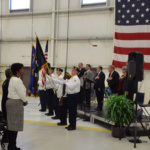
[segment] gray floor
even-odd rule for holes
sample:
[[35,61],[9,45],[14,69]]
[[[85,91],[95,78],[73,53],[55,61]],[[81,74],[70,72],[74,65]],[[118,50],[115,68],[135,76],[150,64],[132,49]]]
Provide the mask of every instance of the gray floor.
[[[112,138],[110,133],[89,130],[79,129],[75,131],[69,132],[64,129],[64,127],[60,127],[45,125],[30,123],[25,123],[25,128],[24,132],[19,134],[18,141],[18,145],[24,150],[50,150],[48,149],[55,150],[105,150],[119,150],[117,149],[126,150],[133,150],[133,144],[129,143],[127,139],[123,139],[122,141],[117,140],[119,139]],[[150,143],[146,137],[142,138],[142,140],[148,141],[148,143],[137,144],[137,150],[141,150],[141,149],[145,150],[149,150],[150,148]]]
[[[64,127],[60,127],[56,126],[57,121],[52,120],[51,117],[48,117],[44,115],[44,113],[39,112],[40,106],[38,106],[39,101],[38,97],[37,99],[32,98],[28,98],[29,102],[29,103],[28,107],[25,107],[25,122],[24,131],[19,133],[18,140],[17,138],[18,146],[20,147],[24,150],[119,150],[117,149],[126,150],[133,150],[133,144],[128,142],[128,139],[126,138],[121,141],[117,139],[111,137],[111,132],[110,132],[100,125],[96,124],[93,124],[89,122],[83,122],[82,120],[78,120],[77,123],[78,129],[75,131],[67,131]],[[150,148],[150,142],[147,137],[142,137],[141,140],[145,141],[145,142],[141,144],[137,144],[137,150],[149,150]]]

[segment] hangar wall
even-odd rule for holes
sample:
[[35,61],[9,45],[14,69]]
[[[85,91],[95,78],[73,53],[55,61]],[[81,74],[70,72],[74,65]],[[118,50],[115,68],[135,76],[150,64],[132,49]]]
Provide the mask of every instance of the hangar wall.
[[[26,12],[9,12],[9,0],[0,0],[0,22],[1,26],[0,31],[0,63],[3,64],[10,65],[15,62],[22,62],[26,67],[30,67],[31,51],[32,43],[35,44],[35,35],[36,33],[41,41],[42,48],[45,49],[46,40],[49,36],[49,61],[53,66],[60,67],[65,67],[66,63],[67,38],[68,8],[68,0],[31,0],[31,7],[30,11]],[[106,68],[110,64],[112,63],[113,53],[114,14],[114,0],[108,0],[106,5],[81,6],[81,0],[70,0],[69,11],[69,26],[68,61],[68,67],[78,64],[81,60],[84,64],[89,63],[94,67],[98,65],[102,65]],[[145,80],[142,86],[141,91],[146,91],[146,102],[150,97],[150,91],[149,87],[150,83],[149,78],[150,72],[145,70]],[[92,47],[92,44],[97,44],[97,47]],[[107,69],[103,71],[108,75]],[[120,69],[117,70],[121,73]]]

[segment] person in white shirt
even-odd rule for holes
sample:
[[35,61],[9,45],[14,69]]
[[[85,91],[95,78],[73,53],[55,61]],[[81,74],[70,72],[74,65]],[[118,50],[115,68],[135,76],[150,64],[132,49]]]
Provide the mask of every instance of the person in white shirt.
[[[47,75],[47,79],[48,77],[50,81],[51,79],[51,82],[55,83],[53,84],[58,84],[63,85],[63,89],[62,92],[61,96],[62,95],[60,99],[59,100],[59,108],[60,108],[59,110],[60,114],[59,112],[60,116],[60,122],[56,124],[59,126],[62,126],[67,125],[67,97],[66,90],[66,86],[63,81],[63,80],[54,79],[51,77]],[[64,80],[66,79],[70,79],[71,77],[71,75],[67,72],[65,72],[64,79]]]
[[24,117],[24,110],[23,106],[25,106],[28,104],[26,96],[26,89],[21,79],[20,79],[23,75],[24,70],[23,69],[23,64],[18,63],[14,63],[13,65],[12,63],[11,70],[13,75],[11,79],[10,80],[8,90],[8,99],[6,104],[7,118],[7,124],[9,133],[9,141],[8,150],[13,150],[11,149],[20,150],[20,148],[17,148],[16,143],[16,142],[18,131],[23,131]]
[[[60,119],[59,108],[59,99],[60,99],[62,95],[63,85],[57,84],[52,84],[55,86],[52,88],[55,88],[55,91],[53,101],[54,106],[55,116],[51,118],[54,119]],[[63,69],[59,68],[57,68],[57,78],[55,78],[61,81],[63,80],[63,76],[62,75]]]
[[38,88],[40,100],[41,108],[39,111],[44,112],[46,111],[46,102],[47,104],[46,99],[46,90],[45,85],[43,88],[42,81],[38,81]]
[[[44,114],[48,116],[53,116],[54,114],[54,108],[53,104],[54,94],[53,87],[53,83],[49,81],[49,80],[46,76],[46,96],[45,96],[48,108],[49,112],[48,110],[48,113]],[[54,78],[56,78],[54,74],[54,69],[56,68],[52,67],[48,70],[48,74],[50,74],[52,78],[56,79]]]
[[80,78],[79,80],[78,75],[79,69],[77,67],[73,67],[72,72],[72,76],[69,80],[65,80],[64,83],[65,84],[66,84],[67,101],[67,105],[69,110],[69,123],[70,123],[68,127],[65,128],[69,130],[69,131],[74,130],[76,130],[76,123],[77,109],[77,105],[79,100],[80,84]]

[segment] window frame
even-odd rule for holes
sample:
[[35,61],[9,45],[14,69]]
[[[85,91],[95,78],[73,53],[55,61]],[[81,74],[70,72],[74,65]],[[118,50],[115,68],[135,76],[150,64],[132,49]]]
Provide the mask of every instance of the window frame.
[[12,0],[9,0],[9,11],[12,12],[30,12],[30,11],[32,7],[31,8],[32,4],[32,0],[28,0],[30,1],[30,5],[29,8],[25,9],[20,9],[22,8],[18,9],[11,9],[11,6]]
[[81,0],[81,6],[87,6],[98,5],[102,5],[107,4],[107,1],[107,0],[106,1],[106,2],[102,2],[92,3],[84,4],[83,1],[85,0]]

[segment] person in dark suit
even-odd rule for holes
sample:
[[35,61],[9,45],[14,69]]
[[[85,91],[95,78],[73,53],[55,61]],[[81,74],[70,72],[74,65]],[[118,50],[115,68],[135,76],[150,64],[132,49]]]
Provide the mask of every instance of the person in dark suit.
[[[126,95],[127,98],[133,101],[134,95],[137,91],[137,82],[135,80],[131,79],[129,79],[128,75],[128,71],[126,74],[126,76],[124,80],[123,86],[123,90]],[[128,61],[126,65],[127,65],[128,68]]]
[[79,78],[83,77],[84,73],[86,70],[87,69],[83,68],[83,63],[80,62],[78,65],[78,66],[80,73],[79,71],[78,75]]
[[94,88],[95,90],[98,103],[98,105],[96,109],[97,110],[102,110],[103,106],[104,93],[105,83],[105,75],[102,70],[103,70],[103,67],[102,66],[98,66],[97,68],[97,72],[93,80],[95,81]]
[[[1,108],[3,116],[3,120],[6,121],[7,119],[6,108],[6,104],[8,97],[8,90],[9,82],[12,76],[12,74],[11,69],[7,69],[5,72],[6,78],[7,78],[4,82],[2,86],[3,92],[2,99]],[[8,132],[6,129],[4,132],[4,135],[3,135],[1,143],[8,143]]]
[[8,98],[8,88],[10,79],[12,76],[12,74],[11,69],[7,69],[5,72],[6,78],[7,78],[4,82],[2,86],[3,92],[2,98],[1,109],[2,107],[1,111],[2,109],[3,119],[6,120],[6,115],[7,117],[6,112],[6,102]]
[[92,65],[88,64],[86,66],[86,73],[85,71],[83,78],[84,76],[84,85],[86,96],[85,94],[86,98],[86,106],[90,107],[88,106],[90,106],[90,102],[91,90],[91,84],[92,83],[88,82],[93,80],[93,76],[94,76],[92,71],[91,70],[91,66]]
[[107,80],[108,84],[109,85],[105,88],[109,88],[109,86],[112,92],[112,94],[117,94],[118,90],[119,79],[120,77],[118,72],[116,70],[115,72],[115,67],[112,65],[111,64],[108,68],[109,74],[109,76]]
[[79,71],[78,76],[80,80],[81,85],[80,83],[81,86],[80,87],[79,100],[79,104],[83,104],[84,98],[84,94],[83,81],[83,76],[86,71],[84,67],[83,69],[83,64],[81,61],[78,65],[78,66],[80,73]]

